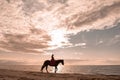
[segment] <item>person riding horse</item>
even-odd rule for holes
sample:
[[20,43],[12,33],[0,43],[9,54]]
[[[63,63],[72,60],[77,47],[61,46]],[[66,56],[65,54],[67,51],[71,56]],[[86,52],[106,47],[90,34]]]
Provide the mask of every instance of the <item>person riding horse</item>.
[[56,65],[55,64],[54,54],[52,54],[50,63],[52,67],[52,65]]
[[51,60],[45,60],[41,68],[41,72],[43,72],[43,70],[46,66],[46,70],[48,74],[48,69],[47,71],[48,66],[56,67],[55,68],[55,74],[58,69],[57,66],[61,63],[63,66],[64,64],[64,60],[60,59],[61,60],[56,60],[54,59],[54,55],[52,53]]

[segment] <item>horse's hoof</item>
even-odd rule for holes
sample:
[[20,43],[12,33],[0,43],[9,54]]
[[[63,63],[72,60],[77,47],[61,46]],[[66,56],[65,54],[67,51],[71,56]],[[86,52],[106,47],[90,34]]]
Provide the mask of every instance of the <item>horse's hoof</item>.
[[42,73],[44,72],[40,70],[41,74]]

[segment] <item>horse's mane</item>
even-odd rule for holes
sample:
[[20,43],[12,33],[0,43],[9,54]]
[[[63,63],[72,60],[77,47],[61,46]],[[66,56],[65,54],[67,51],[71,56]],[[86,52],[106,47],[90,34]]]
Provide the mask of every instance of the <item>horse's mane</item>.
[[55,60],[58,61],[63,61],[63,59],[57,59],[59,60]]

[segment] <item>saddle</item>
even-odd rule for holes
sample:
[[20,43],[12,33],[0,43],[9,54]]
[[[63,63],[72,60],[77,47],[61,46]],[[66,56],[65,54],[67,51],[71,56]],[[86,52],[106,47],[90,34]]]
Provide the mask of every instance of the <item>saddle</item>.
[[51,60],[50,63],[50,65],[54,66],[55,65],[55,61],[53,60]]

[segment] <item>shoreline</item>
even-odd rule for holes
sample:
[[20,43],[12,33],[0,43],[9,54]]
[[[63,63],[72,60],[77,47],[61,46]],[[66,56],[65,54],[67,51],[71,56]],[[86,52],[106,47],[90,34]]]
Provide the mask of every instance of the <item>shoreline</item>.
[[96,74],[95,75],[91,74],[81,74],[67,73],[43,73],[39,72],[27,71],[20,71],[14,70],[0,69],[0,80],[120,80],[120,75],[110,75]]

